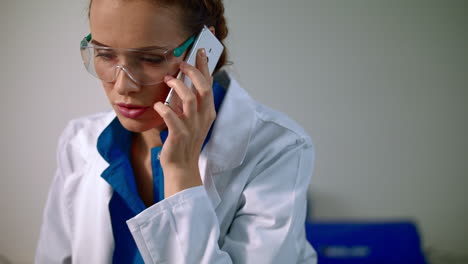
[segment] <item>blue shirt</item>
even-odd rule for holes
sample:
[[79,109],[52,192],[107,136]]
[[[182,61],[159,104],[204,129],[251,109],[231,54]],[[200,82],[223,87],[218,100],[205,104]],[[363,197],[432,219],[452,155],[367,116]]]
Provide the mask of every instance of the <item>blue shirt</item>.
[[[139,196],[132,167],[130,160],[130,151],[132,139],[132,132],[125,129],[116,117],[103,131],[98,138],[97,147],[99,154],[110,164],[101,175],[111,186],[114,191],[111,199],[109,203],[109,207],[115,244],[113,258],[113,263],[144,263],[139,251],[126,223],[128,219],[132,218],[146,209],[145,205]],[[156,203],[164,199],[164,177],[161,165],[159,159],[159,154],[163,146],[157,147],[151,149],[151,160],[153,179],[153,194],[154,202]],[[217,83],[213,81],[213,89],[215,108],[218,112],[224,97],[226,91]],[[169,132],[166,130],[160,133],[161,142],[164,144]],[[204,142],[204,146],[208,141],[211,134],[212,126]]]

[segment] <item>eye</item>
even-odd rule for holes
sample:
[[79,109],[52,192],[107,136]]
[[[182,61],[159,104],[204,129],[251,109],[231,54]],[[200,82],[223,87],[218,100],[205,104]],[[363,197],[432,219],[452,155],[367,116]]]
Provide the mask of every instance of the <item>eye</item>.
[[116,56],[116,55],[110,52],[102,51],[97,51],[95,57],[105,60],[111,60],[117,57]]
[[165,62],[165,60],[163,56],[145,55],[140,57],[140,61],[144,62],[145,63],[152,64],[156,65],[161,64]]

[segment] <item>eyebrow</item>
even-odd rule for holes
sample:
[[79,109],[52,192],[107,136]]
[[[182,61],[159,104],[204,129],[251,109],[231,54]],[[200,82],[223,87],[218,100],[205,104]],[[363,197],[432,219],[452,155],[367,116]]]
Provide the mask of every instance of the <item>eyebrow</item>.
[[[150,46],[134,48],[130,48],[133,50],[143,50],[141,51],[156,49],[168,49],[168,47],[166,47],[154,45],[155,46]],[[102,43],[94,39],[92,39],[91,42],[92,43],[100,46],[112,48],[110,46]]]

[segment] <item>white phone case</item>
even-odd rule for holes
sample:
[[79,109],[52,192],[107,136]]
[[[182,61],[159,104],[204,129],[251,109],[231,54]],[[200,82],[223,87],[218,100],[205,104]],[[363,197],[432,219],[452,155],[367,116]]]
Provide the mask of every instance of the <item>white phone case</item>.
[[[224,48],[222,44],[216,37],[205,25],[199,34],[196,39],[193,45],[185,59],[188,64],[195,66],[196,64],[197,52],[200,48],[204,48],[206,52],[208,59],[208,65],[210,76],[213,72],[222,53]],[[175,93],[174,89],[171,89],[165,101],[165,104],[171,106],[172,109],[178,113],[182,111],[181,104],[179,97]],[[180,71],[177,78],[181,80],[189,87],[193,89],[191,79]]]

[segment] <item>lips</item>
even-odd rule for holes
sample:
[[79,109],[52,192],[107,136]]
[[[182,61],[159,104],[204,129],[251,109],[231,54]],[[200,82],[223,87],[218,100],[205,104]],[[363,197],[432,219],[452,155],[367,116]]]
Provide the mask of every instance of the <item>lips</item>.
[[134,119],[138,117],[144,113],[150,107],[145,106],[141,106],[129,104],[122,103],[118,103],[116,104],[119,111],[125,117]]

